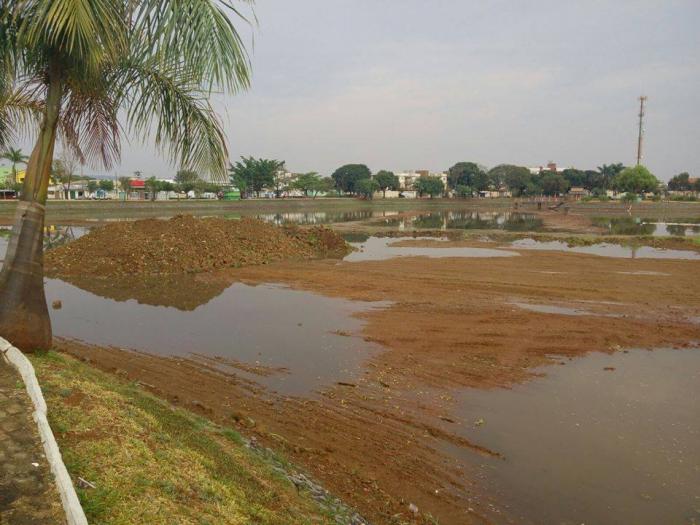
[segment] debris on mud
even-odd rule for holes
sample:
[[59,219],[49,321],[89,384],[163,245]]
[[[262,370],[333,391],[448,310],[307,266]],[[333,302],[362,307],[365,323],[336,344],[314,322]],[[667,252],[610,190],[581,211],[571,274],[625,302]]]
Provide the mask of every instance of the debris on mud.
[[340,235],[324,227],[301,228],[294,226],[280,227],[255,219],[228,220],[221,218],[198,218],[180,214],[168,220],[150,219],[110,224],[96,229],[73,242],[48,251],[45,257],[47,274],[107,276],[161,274],[179,274],[205,272],[220,268],[264,264],[285,259],[308,259],[320,257],[342,257],[351,250]]

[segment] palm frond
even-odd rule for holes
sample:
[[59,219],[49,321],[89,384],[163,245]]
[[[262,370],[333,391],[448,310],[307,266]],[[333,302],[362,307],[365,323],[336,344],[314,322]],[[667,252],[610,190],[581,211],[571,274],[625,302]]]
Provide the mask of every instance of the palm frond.
[[42,90],[36,86],[26,85],[20,87],[10,86],[0,91],[0,149],[6,149],[10,143],[16,141],[19,137],[29,135],[39,122],[43,111],[43,103]]
[[112,0],[13,0],[16,5],[15,15],[19,17],[18,41],[28,50],[44,50],[58,56],[62,61],[78,63],[84,68],[96,71],[105,58],[113,57],[127,49],[128,25],[123,13],[124,2],[116,2]]
[[[248,22],[244,14],[229,1],[175,0],[141,0],[135,17],[135,33],[144,37],[152,55],[161,55],[165,61],[180,60],[188,64],[200,82],[208,84],[208,87],[217,86],[232,92],[250,87],[250,61],[244,44],[229,15]],[[244,0],[244,3],[253,4],[251,0]]]
[[127,115],[126,129],[145,140],[153,139],[158,148],[174,162],[182,167],[210,173],[213,179],[225,181],[228,154],[222,127],[205,93],[190,70],[177,63],[166,63],[159,59],[131,57],[115,72],[115,81],[119,86],[119,92],[124,99]]
[[112,87],[107,84],[105,79],[93,79],[92,83],[82,82],[68,83],[68,92],[59,123],[62,141],[80,162],[100,165],[109,170],[120,157],[120,129],[118,117],[119,101]]

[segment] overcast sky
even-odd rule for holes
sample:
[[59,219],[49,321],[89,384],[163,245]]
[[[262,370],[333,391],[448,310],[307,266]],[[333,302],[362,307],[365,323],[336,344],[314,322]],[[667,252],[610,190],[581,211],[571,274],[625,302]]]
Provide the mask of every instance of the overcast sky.
[[[638,95],[648,95],[644,162],[664,181],[681,171],[700,174],[700,0],[484,0],[258,0],[255,9],[259,24],[251,28],[238,24],[250,45],[254,80],[250,92],[217,101],[227,132],[232,157],[246,155],[284,159],[291,171],[318,171],[326,176],[342,163],[366,163],[373,171],[415,169],[443,170],[460,160],[475,161],[490,167],[500,163],[540,165],[552,160],[561,165],[585,169],[612,162],[634,163],[636,152]],[[146,175],[169,176],[174,170],[148,149],[126,144],[120,173],[141,169]]]

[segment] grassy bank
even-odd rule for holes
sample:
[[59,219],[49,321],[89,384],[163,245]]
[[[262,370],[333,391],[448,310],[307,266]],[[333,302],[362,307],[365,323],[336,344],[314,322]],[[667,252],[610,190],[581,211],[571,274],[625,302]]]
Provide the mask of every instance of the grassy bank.
[[74,481],[80,477],[94,485],[78,487],[79,496],[90,523],[95,524],[280,524],[336,523],[337,514],[313,500],[304,490],[298,491],[282,470],[283,460],[252,448],[233,430],[221,427],[181,409],[174,408],[146,392],[137,385],[106,374],[66,355],[51,352],[45,355],[32,357],[49,409],[49,419],[61,449],[65,463]]

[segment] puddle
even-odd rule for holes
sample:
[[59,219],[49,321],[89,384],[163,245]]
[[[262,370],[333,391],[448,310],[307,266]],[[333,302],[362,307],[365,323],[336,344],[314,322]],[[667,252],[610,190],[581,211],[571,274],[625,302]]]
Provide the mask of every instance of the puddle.
[[[44,249],[48,249],[54,247],[64,244],[80,237],[89,231],[87,227],[67,225],[51,225],[44,228]],[[4,259],[11,233],[12,226],[0,226],[0,258]]]
[[639,217],[597,217],[592,219],[594,225],[604,228],[607,234],[616,235],[641,235],[664,236],[685,236],[700,235],[700,218],[693,218],[675,219],[672,221],[660,221],[657,219],[650,219]]
[[519,308],[539,313],[566,315],[573,316],[596,315],[595,313],[584,310],[574,308],[543,304],[536,304],[513,301],[508,303]]
[[[249,286],[241,283],[209,288],[194,281],[180,280],[176,298],[169,302],[163,293],[155,292],[158,302],[176,306],[158,306],[140,303],[133,299],[120,300],[99,296],[57,279],[46,279],[47,301],[62,300],[62,309],[50,310],[55,335],[105,346],[115,346],[143,351],[159,355],[188,357],[193,354],[238,361],[253,367],[285,370],[267,375],[249,374],[237,369],[236,373],[284,394],[308,394],[329,382],[352,378],[364,360],[381,348],[360,338],[341,334],[358,334],[364,323],[352,315],[384,304],[364,303],[326,297],[273,285]],[[188,296],[197,298],[187,303]]]
[[262,214],[255,214],[249,215],[265,221],[280,225],[285,224],[297,224],[302,225],[325,224],[358,221],[398,215],[399,212],[394,211],[361,210],[350,211],[291,212]]
[[607,243],[596,244],[589,246],[569,246],[565,243],[560,241],[536,241],[532,239],[521,239],[512,242],[511,247],[518,249],[524,249],[571,252],[618,258],[647,259],[675,259],[700,260],[700,253],[688,250],[681,250],[663,249],[646,246],[633,247]]
[[507,257],[518,254],[511,251],[497,249],[466,247],[426,247],[408,246],[399,247],[390,245],[403,241],[423,240],[428,239],[434,241],[434,238],[425,238],[403,237],[397,238],[372,236],[362,243],[351,243],[357,250],[345,257],[344,261],[352,262],[382,260],[398,257],[416,257],[420,256],[434,258],[457,257]]
[[532,214],[513,212],[492,212],[461,210],[446,210],[440,211],[420,213],[414,216],[389,218],[379,222],[380,224],[401,229],[410,229],[414,228],[425,229],[466,229],[520,231],[539,231],[543,229],[543,221]]
[[630,275],[651,276],[653,275],[658,276],[667,276],[671,275],[671,274],[663,272],[651,271],[619,271],[615,273],[626,275]]
[[[700,350],[665,350],[637,350],[609,355],[598,353],[541,369],[546,376],[508,390],[469,390],[457,397],[459,418],[465,422],[459,432],[472,441],[485,445],[503,455],[504,460],[478,456],[464,449],[451,447],[447,450],[473,465],[486,489],[507,506],[507,513],[519,524],[619,524],[656,525],[664,523],[696,524],[700,518]],[[484,420],[481,426],[473,425],[478,420]]]

